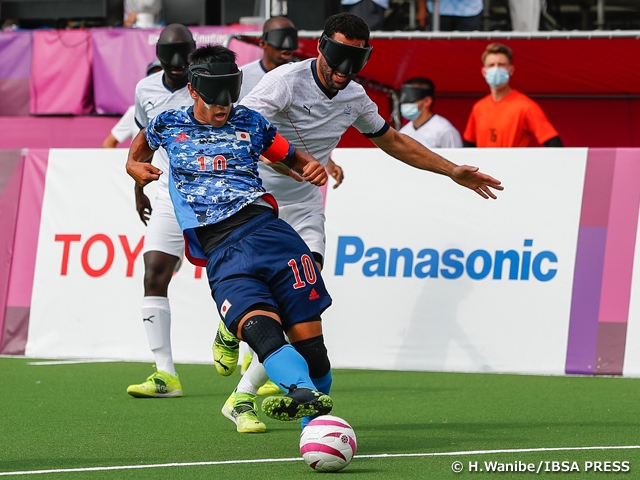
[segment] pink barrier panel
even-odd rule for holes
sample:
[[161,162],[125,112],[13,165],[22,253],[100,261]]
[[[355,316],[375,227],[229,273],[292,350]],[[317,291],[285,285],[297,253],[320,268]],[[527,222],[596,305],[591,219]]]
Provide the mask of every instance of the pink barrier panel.
[[0,33],[0,69],[0,115],[24,116],[29,114],[31,63],[32,33],[27,31],[19,31],[15,32],[4,32]]
[[41,211],[48,154],[48,150],[36,150],[21,152],[17,150],[0,150],[0,215],[3,220],[3,227],[0,231],[0,260],[2,267],[0,271],[0,354],[24,354],[27,337],[30,305]]
[[97,114],[114,113],[123,114],[129,106],[133,104],[135,87],[138,81],[145,75],[146,67],[155,57],[155,48],[147,43],[151,31],[144,30],[124,29],[100,29],[92,30],[92,36],[94,56],[93,63],[94,91],[94,100]]
[[29,318],[34,277],[36,256],[46,172],[48,160],[48,150],[30,150],[24,152],[20,163],[23,170],[19,191],[13,248],[13,256],[11,264],[8,288],[2,326],[0,330],[0,354],[24,354],[28,333]]
[[0,231],[0,352],[2,352],[1,346],[4,329],[8,294],[9,288],[17,217],[18,213],[18,201],[23,174],[23,162],[18,150],[11,151],[0,151],[0,217],[3,221],[3,227]]
[[100,148],[108,134],[119,118],[111,116],[46,117],[0,117],[0,149],[43,148]]
[[[134,101],[135,85],[144,76],[148,63],[155,59],[155,46],[161,29],[144,30],[136,29],[114,29],[98,28],[92,30],[94,95],[96,112],[100,114],[111,113],[123,114]],[[229,40],[229,35],[258,30],[253,26],[239,25],[230,27],[226,26],[214,26],[190,27],[198,46],[209,44],[226,44]],[[238,55],[238,64],[242,65],[259,58],[262,49],[236,40],[229,45]]]
[[91,113],[93,109],[91,68],[92,60],[91,31],[85,30],[52,30],[50,31],[34,31],[33,36],[31,91],[31,104],[30,113],[35,114],[64,114],[81,115]]

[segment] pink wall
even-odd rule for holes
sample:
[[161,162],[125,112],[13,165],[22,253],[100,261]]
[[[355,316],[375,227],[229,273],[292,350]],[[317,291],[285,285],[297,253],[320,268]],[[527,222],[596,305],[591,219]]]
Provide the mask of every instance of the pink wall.
[[0,149],[43,148],[101,148],[104,140],[120,117],[111,116],[76,116],[54,117],[0,117]]

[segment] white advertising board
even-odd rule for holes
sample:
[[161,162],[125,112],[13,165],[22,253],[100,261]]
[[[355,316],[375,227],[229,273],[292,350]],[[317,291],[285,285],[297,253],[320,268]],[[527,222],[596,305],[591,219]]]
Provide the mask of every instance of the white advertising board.
[[[337,149],[333,159],[345,169],[345,184],[327,194],[327,246],[324,276],[334,302],[324,315],[325,336],[333,367],[414,370],[564,374],[575,262],[587,156],[587,149],[452,149],[439,152],[456,163],[475,165],[504,183],[497,200],[485,200],[443,176],[413,169],[375,149]],[[40,229],[26,355],[45,358],[86,358],[152,361],[139,310],[143,293],[143,262],[139,250],[145,229],[134,208],[133,183],[124,170],[126,150],[55,150],[50,151]],[[204,272],[185,262],[170,284],[173,350],[176,362],[211,363],[211,346],[218,320]],[[640,374],[638,351],[630,346],[640,343],[638,285],[633,283],[624,374]],[[153,184],[145,189],[153,200]]]
[[[127,151],[123,149],[103,150],[52,149],[50,153],[42,212],[26,355],[53,358],[75,357],[153,361],[144,330],[140,311],[143,294],[143,265],[141,252],[131,259],[146,231],[135,210],[133,181],[124,170]],[[185,261],[169,286],[172,312],[172,340],[174,357],[177,362],[211,362],[211,346],[217,327],[218,318],[204,273],[200,279],[195,278],[196,268]],[[155,196],[155,184],[144,188],[151,201]]]
[[[361,368],[413,370],[507,372],[564,374],[572,282],[587,149],[464,149],[439,151],[456,164],[474,165],[503,182],[505,190],[498,193],[498,200],[485,200],[469,190],[460,187],[447,178],[413,169],[375,149],[335,151],[334,160],[345,169],[346,182],[327,197],[327,258],[324,275],[335,303],[325,314],[326,339],[334,365]],[[496,269],[496,260],[506,252],[515,262],[505,261],[502,269]],[[402,258],[396,264],[391,260],[399,251],[410,259],[411,269]]]

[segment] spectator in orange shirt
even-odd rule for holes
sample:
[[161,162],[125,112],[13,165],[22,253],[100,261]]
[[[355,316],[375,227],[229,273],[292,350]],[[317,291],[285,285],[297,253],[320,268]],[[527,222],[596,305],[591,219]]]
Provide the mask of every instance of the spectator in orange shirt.
[[531,138],[535,137],[537,141],[547,147],[562,147],[563,145],[558,134],[538,104],[525,95],[511,88],[509,84],[510,77],[514,71],[511,48],[497,42],[488,45],[482,56],[483,65],[482,72],[491,90],[491,94],[481,99],[473,107],[463,137],[464,147],[528,147]]

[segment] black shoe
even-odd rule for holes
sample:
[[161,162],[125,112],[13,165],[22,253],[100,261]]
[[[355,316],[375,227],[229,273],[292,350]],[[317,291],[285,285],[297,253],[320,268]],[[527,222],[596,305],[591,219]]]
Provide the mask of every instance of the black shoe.
[[327,414],[332,410],[333,404],[331,397],[315,390],[307,388],[298,388],[295,384],[288,387],[283,386],[290,391],[283,396],[273,396],[265,398],[262,404],[262,410],[268,417],[284,421],[298,420],[306,416],[314,416]]

